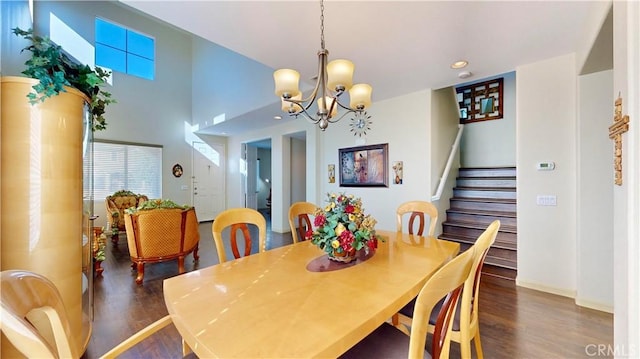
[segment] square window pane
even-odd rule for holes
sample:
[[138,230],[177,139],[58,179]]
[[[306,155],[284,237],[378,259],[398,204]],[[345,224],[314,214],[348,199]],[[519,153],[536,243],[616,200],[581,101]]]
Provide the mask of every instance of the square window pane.
[[97,66],[102,66],[112,69],[110,70],[126,73],[126,52],[119,50],[100,44],[96,44],[95,50],[96,52],[96,57],[95,61]]
[[100,19],[96,19],[95,26],[95,42],[98,43],[104,44],[117,49],[126,50],[126,30],[119,26],[109,22]]
[[131,54],[127,55],[127,73],[131,75],[138,76],[150,80],[154,80],[154,62],[150,60]]
[[129,30],[127,33],[127,52],[146,58],[152,60],[154,59],[154,39],[144,35],[137,33],[133,31]]

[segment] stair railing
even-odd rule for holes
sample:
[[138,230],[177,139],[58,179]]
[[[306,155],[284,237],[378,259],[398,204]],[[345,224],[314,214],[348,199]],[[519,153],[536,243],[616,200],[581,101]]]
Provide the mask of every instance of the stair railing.
[[448,159],[442,175],[435,193],[431,199],[432,202],[440,200],[446,182],[451,169],[452,164],[456,154],[459,148],[459,145],[464,126],[463,124],[458,124],[458,132],[456,137],[452,145]]

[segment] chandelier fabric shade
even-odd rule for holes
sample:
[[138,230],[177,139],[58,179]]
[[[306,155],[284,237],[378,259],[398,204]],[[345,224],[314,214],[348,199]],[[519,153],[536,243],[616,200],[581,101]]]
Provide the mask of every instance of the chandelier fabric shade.
[[[320,127],[323,132],[327,128],[329,123],[337,122],[348,114],[362,114],[371,104],[372,87],[367,84],[353,84],[353,78],[355,66],[351,61],[344,59],[337,59],[327,63],[328,52],[325,48],[324,37],[324,7],[323,0],[320,0],[321,12],[321,48],[318,52],[318,68],[317,81],[311,94],[303,99],[299,87],[300,73],[292,69],[279,69],[274,72],[275,94],[281,98],[282,103],[281,107],[283,111],[294,117],[301,115]],[[345,106],[339,101],[339,97],[346,92],[349,92],[349,106]],[[317,102],[317,110],[314,115],[310,109]],[[339,109],[345,110],[343,114],[337,118]]]

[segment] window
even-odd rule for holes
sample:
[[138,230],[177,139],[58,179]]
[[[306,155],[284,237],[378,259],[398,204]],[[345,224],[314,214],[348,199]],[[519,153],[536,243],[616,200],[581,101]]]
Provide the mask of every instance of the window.
[[101,142],[95,141],[94,146],[94,198],[99,199],[104,198],[120,190],[127,190],[137,193],[147,195],[150,199],[162,197],[162,147],[156,146]]
[[152,80],[154,79],[155,56],[155,39],[140,33],[113,23],[97,18],[95,24],[95,57],[96,65],[106,67],[112,70]]

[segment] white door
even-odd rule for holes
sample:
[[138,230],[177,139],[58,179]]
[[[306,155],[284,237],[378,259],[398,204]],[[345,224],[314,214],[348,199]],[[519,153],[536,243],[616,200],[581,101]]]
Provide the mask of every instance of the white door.
[[199,221],[212,221],[225,207],[225,152],[224,145],[220,144],[215,144],[211,145],[201,142],[193,141],[193,150],[192,203],[196,210],[197,216]]

